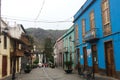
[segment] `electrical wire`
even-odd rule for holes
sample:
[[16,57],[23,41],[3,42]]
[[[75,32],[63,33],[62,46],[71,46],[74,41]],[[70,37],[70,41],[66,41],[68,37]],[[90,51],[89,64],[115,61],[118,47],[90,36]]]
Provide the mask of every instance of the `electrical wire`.
[[1,17],[4,19],[14,20],[19,21],[32,22],[41,23],[39,22],[44,23],[63,23],[72,22],[74,21],[65,20],[67,21],[46,21],[48,20],[41,21],[37,21],[24,19],[18,19],[6,17]]
[[45,3],[45,0],[44,0],[42,4],[42,6],[39,11],[38,15],[36,16],[35,21],[38,19],[41,13]]

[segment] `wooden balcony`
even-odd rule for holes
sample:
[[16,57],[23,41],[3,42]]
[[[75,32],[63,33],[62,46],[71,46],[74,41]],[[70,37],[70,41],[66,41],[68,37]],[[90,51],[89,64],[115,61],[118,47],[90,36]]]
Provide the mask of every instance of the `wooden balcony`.
[[87,42],[94,42],[98,40],[99,38],[99,32],[97,28],[93,28],[95,29],[92,29],[87,32],[86,33],[84,37],[83,38],[84,41]]
[[13,52],[14,51],[10,52],[10,56],[13,57],[13,56],[20,57],[24,56],[24,51],[22,50],[17,49],[15,53]]
[[21,41],[26,45],[30,45],[28,38],[24,36],[21,36]]
[[24,51],[22,50],[18,50],[17,48],[16,52],[16,56],[19,57],[23,56],[24,55]]

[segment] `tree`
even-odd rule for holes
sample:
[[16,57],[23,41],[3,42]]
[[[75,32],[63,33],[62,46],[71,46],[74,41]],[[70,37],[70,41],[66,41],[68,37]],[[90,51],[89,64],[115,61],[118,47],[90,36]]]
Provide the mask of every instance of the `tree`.
[[45,52],[47,63],[49,61],[53,62],[53,55],[52,57],[53,49],[53,43],[51,38],[49,37],[45,39],[44,48],[44,54]]

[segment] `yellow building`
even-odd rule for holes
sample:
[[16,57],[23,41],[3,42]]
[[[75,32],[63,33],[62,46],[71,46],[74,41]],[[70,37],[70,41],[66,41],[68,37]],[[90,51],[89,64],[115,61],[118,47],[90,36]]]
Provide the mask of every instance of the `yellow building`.
[[24,37],[25,33],[25,31],[22,25],[20,24],[14,25],[14,27],[8,27],[8,26],[2,19],[1,26],[1,34],[0,38],[1,36],[0,51],[0,79],[3,79],[11,75],[13,76],[16,73],[20,72],[21,66],[21,58],[24,54],[24,50],[23,46],[26,46],[24,45],[29,44],[28,41],[29,40]]

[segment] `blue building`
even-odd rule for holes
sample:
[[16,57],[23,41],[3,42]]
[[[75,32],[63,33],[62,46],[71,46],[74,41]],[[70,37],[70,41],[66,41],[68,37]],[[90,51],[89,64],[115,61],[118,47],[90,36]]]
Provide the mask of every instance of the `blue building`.
[[77,47],[75,48],[79,48],[80,60],[80,64],[84,69],[85,70],[88,68],[93,68],[93,71],[96,73],[104,73],[108,76],[115,77],[120,75],[120,38],[120,21],[119,23],[120,16],[120,12],[119,8],[120,4],[120,0],[87,0],[85,3],[78,11],[74,16],[74,26],[75,24],[77,28],[78,26],[78,36],[79,44],[75,46]]

